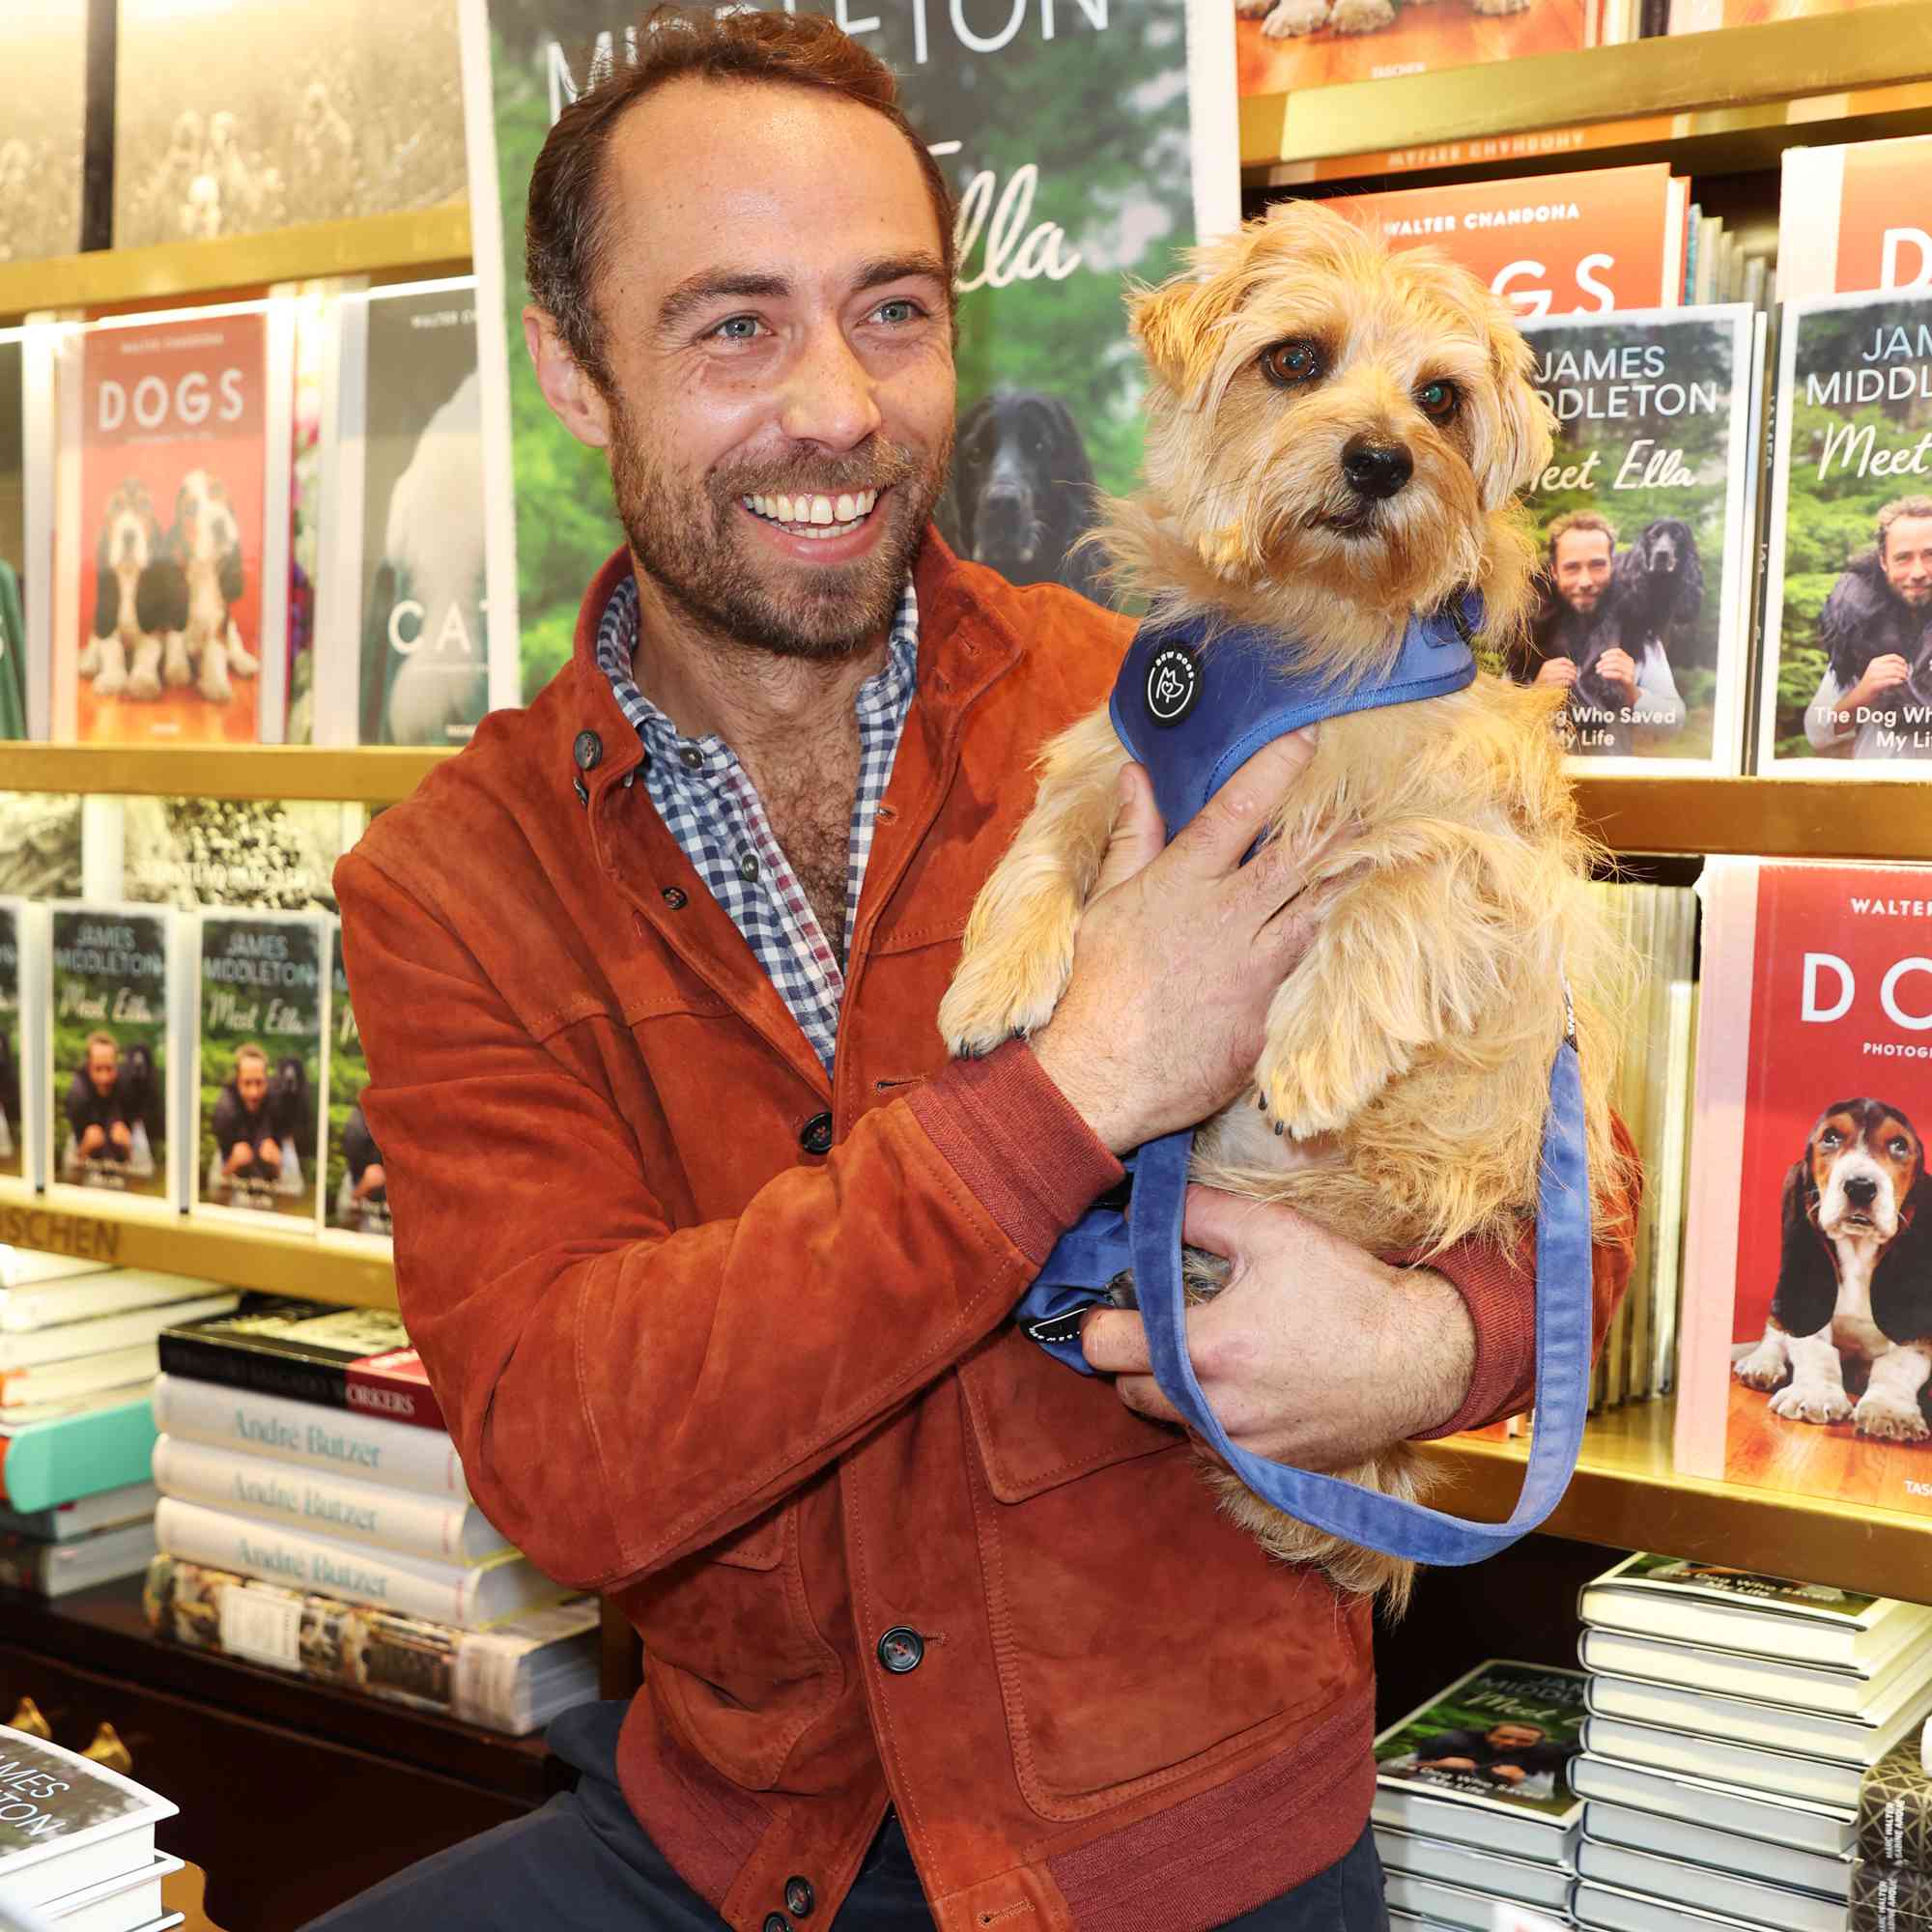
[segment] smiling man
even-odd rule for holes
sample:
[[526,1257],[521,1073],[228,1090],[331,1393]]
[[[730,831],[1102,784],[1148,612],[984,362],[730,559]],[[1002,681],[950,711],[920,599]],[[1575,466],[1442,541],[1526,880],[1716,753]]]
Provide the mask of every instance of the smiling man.
[[1918,495],[1893,499],[1876,513],[1874,544],[1852,558],[1830,591],[1819,613],[1817,639],[1827,664],[1804,719],[1807,741],[1815,753],[1858,758],[1932,758],[1932,497]]
[[[363,1103],[385,1160],[401,1302],[483,1509],[551,1576],[604,1595],[643,1637],[643,1690],[559,1719],[549,1738],[580,1781],[541,1812],[407,1871],[319,1921],[336,1932],[402,1926],[852,1929],[1363,1928],[1384,1924],[1372,1835],[1370,1611],[1314,1571],[1270,1564],[1216,1509],[1151,1378],[1138,1316],[1090,1314],[1083,1346],[1117,1380],[1073,1376],[1008,1319],[1058,1236],[1122,1175],[1119,1153],[1213,1112],[1249,1085],[1269,1000],[1312,930],[1299,881],[1273,848],[1239,862],[1310,746],[1291,739],[1256,755],[1166,849],[1146,775],[1130,771],[1065,995],[1049,1026],[975,1063],[947,1064],[935,1022],[972,901],[1031,804],[1030,761],[1109,690],[1131,627],[1057,585],[1019,589],[951,555],[930,526],[953,424],[951,208],[881,65],[821,17],[654,14],[629,65],[564,111],[535,169],[529,200],[527,350],[551,408],[607,458],[627,540],[586,591],[572,662],[525,713],[501,713],[337,868],[348,965],[373,1081]],[[1196,1190],[1188,1236],[1236,1264],[1189,1343],[1207,1394],[1243,1445],[1318,1467],[1520,1406],[1532,1376],[1531,1280],[1519,1258],[1453,1251],[1426,1270],[1367,1255],[1293,1217]],[[1600,1250],[1601,1321],[1628,1264]]]

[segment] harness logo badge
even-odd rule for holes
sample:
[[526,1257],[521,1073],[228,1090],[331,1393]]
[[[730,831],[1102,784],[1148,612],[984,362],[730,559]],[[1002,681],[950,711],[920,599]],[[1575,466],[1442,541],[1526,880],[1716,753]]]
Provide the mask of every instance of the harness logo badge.
[[1145,701],[1148,714],[1154,725],[1165,728],[1179,724],[1191,712],[1198,701],[1205,678],[1195,655],[1182,645],[1170,645],[1157,651],[1149,664],[1145,688]]

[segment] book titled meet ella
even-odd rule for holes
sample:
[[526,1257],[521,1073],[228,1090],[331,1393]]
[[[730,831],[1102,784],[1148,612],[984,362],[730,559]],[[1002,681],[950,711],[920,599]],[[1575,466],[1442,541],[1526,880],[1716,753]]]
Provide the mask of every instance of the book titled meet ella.
[[337,1407],[441,1432],[446,1426],[419,1359],[394,1311],[338,1307],[317,1302],[284,1298],[244,1306],[238,1314],[168,1327],[159,1336],[160,1366],[167,1375]]

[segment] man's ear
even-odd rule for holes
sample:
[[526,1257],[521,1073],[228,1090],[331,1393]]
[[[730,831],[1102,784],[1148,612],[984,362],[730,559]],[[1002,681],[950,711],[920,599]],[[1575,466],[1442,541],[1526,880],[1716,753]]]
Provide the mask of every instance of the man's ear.
[[522,316],[526,342],[538,384],[549,406],[566,429],[582,443],[599,449],[610,444],[610,406],[599,388],[570,352],[552,316],[534,305],[526,305]]

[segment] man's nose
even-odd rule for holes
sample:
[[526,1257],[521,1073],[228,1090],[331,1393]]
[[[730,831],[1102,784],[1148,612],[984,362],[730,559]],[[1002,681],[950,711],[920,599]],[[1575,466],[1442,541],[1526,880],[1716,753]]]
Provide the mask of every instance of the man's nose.
[[882,423],[873,379],[838,327],[831,325],[810,334],[788,374],[780,424],[789,440],[815,442],[832,449],[851,448],[877,431]]

